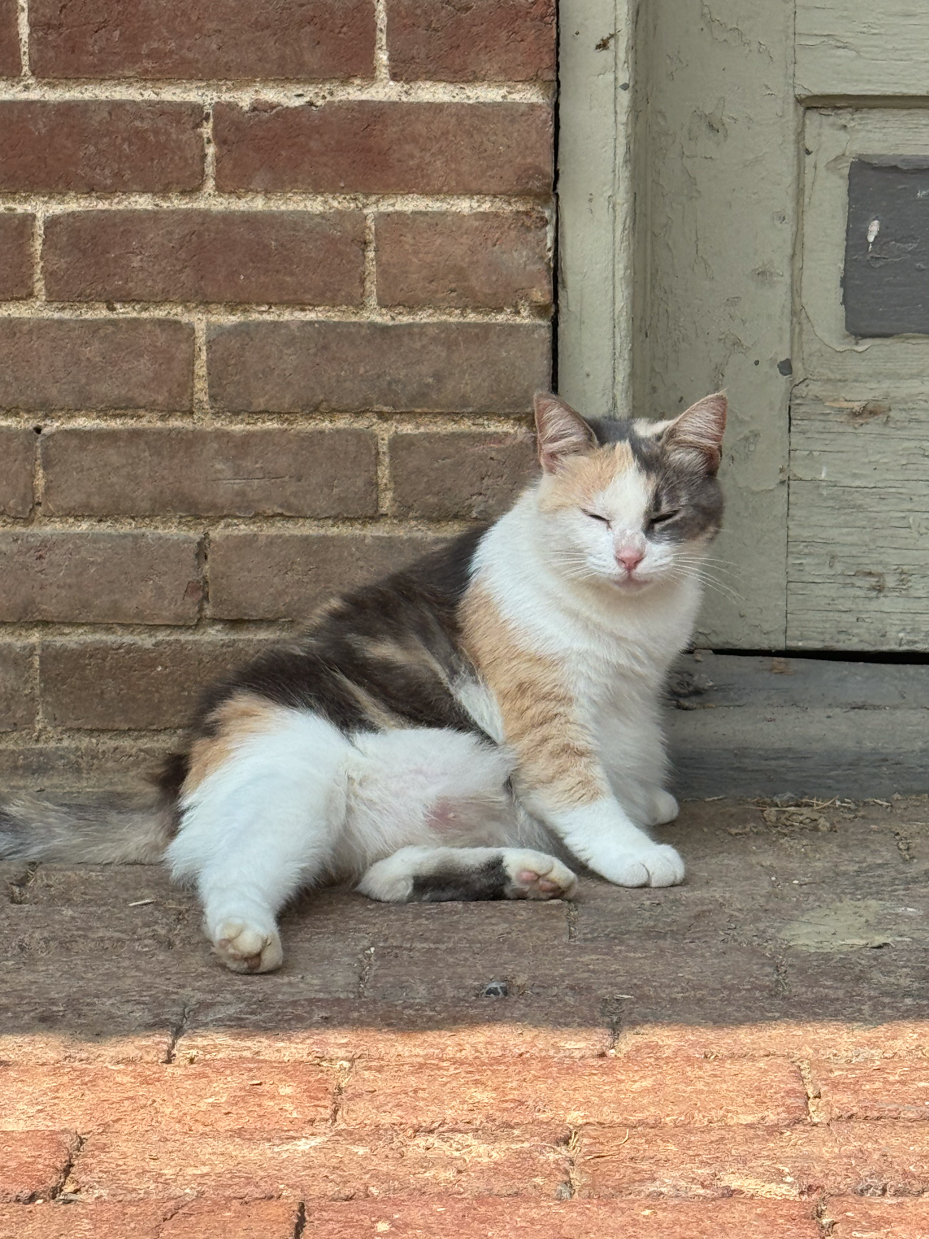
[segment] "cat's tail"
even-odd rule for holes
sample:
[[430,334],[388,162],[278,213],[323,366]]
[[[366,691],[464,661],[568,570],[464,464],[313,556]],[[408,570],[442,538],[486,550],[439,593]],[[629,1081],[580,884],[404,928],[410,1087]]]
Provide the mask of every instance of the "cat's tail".
[[175,830],[173,804],[164,797],[152,797],[146,802],[128,804],[114,796],[96,801],[49,803],[27,793],[0,802],[0,860],[43,861],[90,864],[155,863],[161,858]]

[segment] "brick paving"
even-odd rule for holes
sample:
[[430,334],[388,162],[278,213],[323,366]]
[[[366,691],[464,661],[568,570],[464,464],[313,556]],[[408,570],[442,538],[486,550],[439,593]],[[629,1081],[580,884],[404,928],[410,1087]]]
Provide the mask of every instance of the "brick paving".
[[929,892],[929,800],[916,798],[880,803],[779,806],[695,801],[665,834],[690,860],[688,883],[672,890],[623,891],[587,878],[572,903],[382,906],[341,891],[304,899],[285,919],[286,965],[279,974],[252,978],[230,975],[206,953],[195,903],[157,868],[88,869],[5,865],[0,908],[0,1239],[297,1239],[510,1239],[929,1239]]

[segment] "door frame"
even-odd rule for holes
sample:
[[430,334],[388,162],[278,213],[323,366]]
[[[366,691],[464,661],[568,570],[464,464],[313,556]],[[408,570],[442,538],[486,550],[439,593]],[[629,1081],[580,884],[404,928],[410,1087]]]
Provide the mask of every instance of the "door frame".
[[[634,409],[637,415],[667,417],[713,389],[727,388],[731,409],[723,472],[729,517],[714,552],[727,585],[735,565],[739,597],[709,592],[694,636],[699,645],[723,649],[786,649],[787,628],[787,540],[790,395],[801,376],[796,336],[794,284],[800,205],[802,107],[794,91],[794,0],[773,0],[747,18],[739,0],[560,0],[558,191],[559,228],[557,369],[560,392],[583,411],[600,414]],[[776,222],[750,178],[758,141],[781,218]],[[741,207],[758,212],[759,232],[734,227]],[[699,211],[731,214],[715,234]],[[689,254],[700,242],[702,271],[687,270]]]
[[629,407],[633,389],[633,324],[635,176],[634,171],[634,99],[636,95],[634,41],[638,0],[559,0],[558,182],[558,269],[557,370],[560,393],[581,410],[603,413]]

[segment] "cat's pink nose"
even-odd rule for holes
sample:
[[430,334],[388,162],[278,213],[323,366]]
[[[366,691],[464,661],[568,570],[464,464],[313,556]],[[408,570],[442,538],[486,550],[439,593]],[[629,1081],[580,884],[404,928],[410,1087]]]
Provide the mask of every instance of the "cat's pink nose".
[[644,558],[644,553],[638,550],[630,549],[621,549],[616,552],[616,558],[617,562],[626,568],[627,572],[631,575]]

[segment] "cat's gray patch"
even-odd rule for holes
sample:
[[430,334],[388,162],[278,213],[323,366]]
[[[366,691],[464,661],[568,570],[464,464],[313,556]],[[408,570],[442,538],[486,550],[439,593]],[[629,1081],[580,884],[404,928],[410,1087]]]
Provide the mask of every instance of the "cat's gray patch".
[[428,873],[420,873],[414,876],[410,900],[414,902],[479,901],[505,899],[510,881],[503,856],[496,856],[472,868],[467,868],[467,853],[462,851],[462,864],[438,869]]

